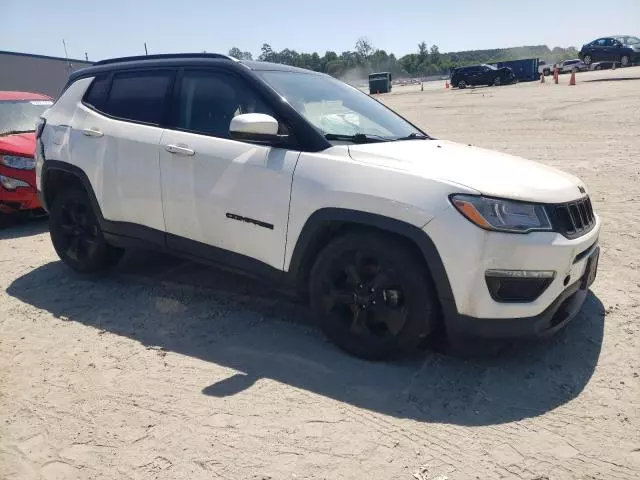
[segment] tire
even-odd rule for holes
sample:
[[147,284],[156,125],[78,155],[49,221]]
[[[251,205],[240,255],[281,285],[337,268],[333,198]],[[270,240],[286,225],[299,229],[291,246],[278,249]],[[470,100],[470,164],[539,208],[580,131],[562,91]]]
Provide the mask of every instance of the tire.
[[366,232],[347,234],[330,242],[317,257],[310,273],[309,289],[311,306],[325,335],[338,346],[352,355],[370,360],[381,360],[391,358],[415,349],[428,334],[436,330],[439,309],[431,279],[419,260],[412,255],[406,245],[391,236]]
[[623,55],[620,60],[621,67],[626,67],[630,66],[630,57],[627,55]]
[[11,216],[10,215],[3,212],[0,212],[0,230],[6,228],[10,226],[12,222]]
[[60,259],[75,271],[86,274],[102,272],[116,265],[122,257],[125,250],[111,246],[107,243],[100,228],[98,220],[85,191],[77,188],[61,191],[55,198],[52,204],[49,217],[49,226],[52,243]]
[[551,75],[551,71],[549,69],[545,69],[543,70],[543,74],[546,78],[546,76],[550,76]]
[[457,86],[459,89],[463,89],[467,87],[467,85],[466,81],[462,80],[460,80],[457,84]]
[[591,56],[592,55],[585,55],[582,60],[585,65],[591,65],[591,64],[593,60]]
[[496,77],[493,81],[490,86],[499,86],[501,85],[501,81],[500,77]]

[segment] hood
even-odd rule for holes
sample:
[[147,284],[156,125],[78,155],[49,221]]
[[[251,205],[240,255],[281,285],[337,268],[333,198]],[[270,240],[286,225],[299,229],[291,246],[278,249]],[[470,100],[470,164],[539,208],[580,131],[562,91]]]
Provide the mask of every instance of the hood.
[[439,140],[410,140],[349,146],[350,156],[357,161],[408,172],[430,179],[443,180],[468,187],[484,195],[519,200],[547,203],[559,203],[571,201],[583,196],[578,186],[585,188],[581,181],[575,177],[554,168],[518,157],[485,149]]
[[35,152],[35,133],[31,132],[27,133],[5,136],[0,136],[0,153],[12,154],[19,156],[33,157]]

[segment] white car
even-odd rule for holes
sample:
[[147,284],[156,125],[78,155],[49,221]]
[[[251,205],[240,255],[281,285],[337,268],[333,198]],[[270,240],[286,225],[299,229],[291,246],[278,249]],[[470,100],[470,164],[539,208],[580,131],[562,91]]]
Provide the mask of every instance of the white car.
[[52,242],[61,259],[77,272],[96,273],[116,264],[126,247],[144,245],[267,279],[307,297],[325,333],[343,349],[364,358],[385,358],[412,348],[430,334],[444,330],[451,339],[505,338],[538,336],[558,330],[577,314],[597,273],[600,220],[595,216],[584,184],[574,176],[514,156],[432,138],[371,97],[325,74],[262,62],[241,61],[215,54],[175,54],[107,60],[72,74],[64,91],[37,126],[37,184],[43,203],[49,211]]
[[582,61],[578,59],[572,60],[566,60],[559,64],[559,73],[561,74],[584,71],[589,69],[589,67],[585,65]]

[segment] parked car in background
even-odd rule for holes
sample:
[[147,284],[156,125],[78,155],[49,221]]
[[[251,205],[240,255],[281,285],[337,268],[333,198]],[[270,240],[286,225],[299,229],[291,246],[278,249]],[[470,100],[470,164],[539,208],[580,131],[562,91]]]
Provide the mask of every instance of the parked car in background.
[[593,70],[600,70],[609,69],[613,68],[613,66],[615,62],[611,61],[603,61],[601,62],[595,62],[590,65],[590,69]]
[[587,66],[595,62],[608,61],[617,62],[623,67],[629,66],[636,62],[640,62],[640,38],[634,36],[624,35],[619,35],[615,36],[600,38],[584,45],[580,51],[579,56]]
[[496,86],[504,84],[508,84],[517,82],[516,76],[512,69],[508,67],[498,68],[492,65],[482,64],[483,65],[468,66],[457,68],[452,71],[451,78],[451,86],[463,89],[469,86],[476,86],[481,85]]
[[[173,54],[106,60],[72,74],[63,95],[41,117],[36,138],[37,183],[50,216],[50,234],[55,251],[66,264],[80,273],[97,273],[114,265],[127,247],[146,245],[264,278],[301,295],[309,302],[327,336],[349,353],[372,359],[386,358],[414,348],[429,335],[443,330],[451,339],[542,336],[559,330],[577,314],[597,273],[600,223],[582,181],[564,172],[517,157],[431,137],[370,96],[327,75],[285,65],[239,60],[216,54]],[[501,78],[502,71],[490,69],[490,79]]]
[[580,59],[572,59],[570,60],[566,60],[558,64],[558,69],[560,74],[570,73],[574,72],[585,71],[589,69],[589,67],[583,63]]
[[35,136],[35,126],[41,114],[53,104],[50,97],[36,93],[8,91],[0,91],[0,227],[9,221],[9,216],[19,213],[34,212],[41,208],[37,195],[34,162]]
[[553,73],[554,65],[547,64],[545,60],[540,60],[538,63],[538,75],[543,74],[544,76],[548,76],[552,74]]

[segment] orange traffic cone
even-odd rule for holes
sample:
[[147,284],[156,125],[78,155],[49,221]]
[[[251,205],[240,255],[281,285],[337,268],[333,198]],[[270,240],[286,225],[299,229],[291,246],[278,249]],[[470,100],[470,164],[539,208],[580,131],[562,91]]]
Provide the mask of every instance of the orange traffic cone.
[[576,78],[575,71],[572,71],[569,83],[569,86],[575,86],[576,84]]
[[445,89],[449,89],[450,87],[449,83],[447,80],[445,83]]
[[554,70],[553,74],[554,78],[554,83],[557,84],[559,83],[559,71],[557,67],[555,67]]
[[544,84],[545,83],[545,79],[544,74],[543,72],[541,75],[540,73],[540,84]]

